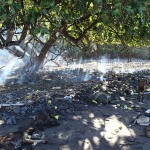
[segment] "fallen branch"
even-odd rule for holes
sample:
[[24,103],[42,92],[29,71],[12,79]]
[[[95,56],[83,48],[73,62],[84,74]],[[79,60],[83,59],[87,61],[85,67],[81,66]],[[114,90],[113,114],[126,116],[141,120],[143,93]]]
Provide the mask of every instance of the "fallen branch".
[[3,107],[16,106],[24,106],[26,104],[22,103],[10,104],[9,104],[3,103],[5,104],[0,104],[0,108]]
[[27,143],[35,145],[34,146],[39,143],[47,143],[47,140],[43,140],[45,139],[41,140],[43,139],[36,140],[25,138],[23,141],[23,143]]
[[[143,92],[142,94],[147,95],[145,94],[150,94],[150,92]],[[138,95],[140,93],[133,93],[130,95]]]

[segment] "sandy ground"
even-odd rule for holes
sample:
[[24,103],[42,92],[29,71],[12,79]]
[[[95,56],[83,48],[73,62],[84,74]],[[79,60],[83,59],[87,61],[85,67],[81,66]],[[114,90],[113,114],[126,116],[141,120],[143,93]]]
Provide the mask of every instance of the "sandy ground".
[[[117,108],[112,105],[104,106],[100,105],[96,106],[79,105],[75,106],[77,107],[76,111],[71,112],[64,117],[59,120],[60,126],[49,128],[45,127],[44,132],[48,141],[48,144],[37,144],[34,148],[34,150],[149,150],[150,144],[150,138],[145,137],[144,130],[145,126],[141,126],[137,124],[129,128],[130,121],[131,123],[132,119],[139,114],[133,110],[126,110],[122,108]],[[23,120],[23,121],[16,125],[7,125],[0,128],[0,134],[3,135],[8,133],[17,131],[18,127],[22,127],[29,126],[32,121],[31,119]]]
[[82,109],[80,105],[79,110],[72,113],[72,115],[68,115],[65,119],[61,121],[61,126],[52,128],[45,130],[46,136],[49,142],[47,145],[42,144],[35,147],[35,150],[149,150],[150,144],[150,139],[144,136],[144,126],[135,125],[130,128],[128,126],[133,117],[138,114],[133,111],[125,110],[120,108],[116,109],[112,106],[95,106],[97,107],[89,106],[83,106]]
[[[45,127],[44,132],[46,136],[48,143],[46,144],[37,144],[34,148],[34,150],[150,150],[150,139],[145,136],[144,130],[145,126],[141,126],[137,124],[131,127],[129,127],[130,122],[134,120],[132,119],[139,114],[133,110],[122,109],[124,107],[117,107],[111,104],[107,105],[99,105],[97,106],[93,105],[77,104],[75,111],[69,112],[62,118],[58,121],[60,122],[60,126],[48,128]],[[17,131],[19,127],[29,126],[33,120],[28,119],[21,121],[16,125],[10,125],[0,126],[0,135],[4,135],[13,132]],[[149,101],[149,97],[142,106],[146,109],[150,109],[150,105]],[[119,103],[121,104],[121,100]]]

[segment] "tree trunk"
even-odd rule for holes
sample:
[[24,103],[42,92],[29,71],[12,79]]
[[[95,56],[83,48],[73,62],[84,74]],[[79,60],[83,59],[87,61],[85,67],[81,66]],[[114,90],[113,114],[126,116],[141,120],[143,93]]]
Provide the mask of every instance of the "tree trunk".
[[53,33],[50,38],[45,44],[38,56],[36,57],[33,68],[31,72],[31,74],[32,74],[36,73],[44,60],[46,55],[48,51],[53,45],[56,41],[57,39],[56,33]]

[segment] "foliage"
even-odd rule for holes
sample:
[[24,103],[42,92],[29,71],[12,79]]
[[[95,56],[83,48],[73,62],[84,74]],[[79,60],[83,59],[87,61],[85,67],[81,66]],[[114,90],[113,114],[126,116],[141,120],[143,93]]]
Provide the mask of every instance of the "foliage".
[[[87,44],[91,42],[89,41],[94,41],[99,44],[117,44],[121,43],[125,46],[136,46],[143,45],[150,46],[150,0],[84,0],[40,0],[0,0],[0,49],[9,45],[17,45],[30,36],[33,37],[31,38],[47,48],[48,50],[60,35],[70,42],[76,45]],[[45,56],[46,52],[42,55]],[[52,44],[47,44],[51,42]]]

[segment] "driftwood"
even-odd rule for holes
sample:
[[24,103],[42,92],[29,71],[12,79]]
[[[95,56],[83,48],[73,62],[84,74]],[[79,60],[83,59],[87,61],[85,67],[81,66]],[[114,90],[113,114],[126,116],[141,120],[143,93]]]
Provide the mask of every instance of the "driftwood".
[[25,143],[33,144],[34,146],[39,143],[47,143],[47,140],[41,139],[30,139],[26,138],[22,141]]
[[3,107],[16,106],[24,106],[26,104],[22,103],[18,103],[12,104],[14,103],[10,104],[2,103],[4,104],[0,104],[0,108]]
[[[144,92],[141,94],[145,95],[150,94],[150,92]],[[130,95],[138,95],[140,93],[133,93]]]

